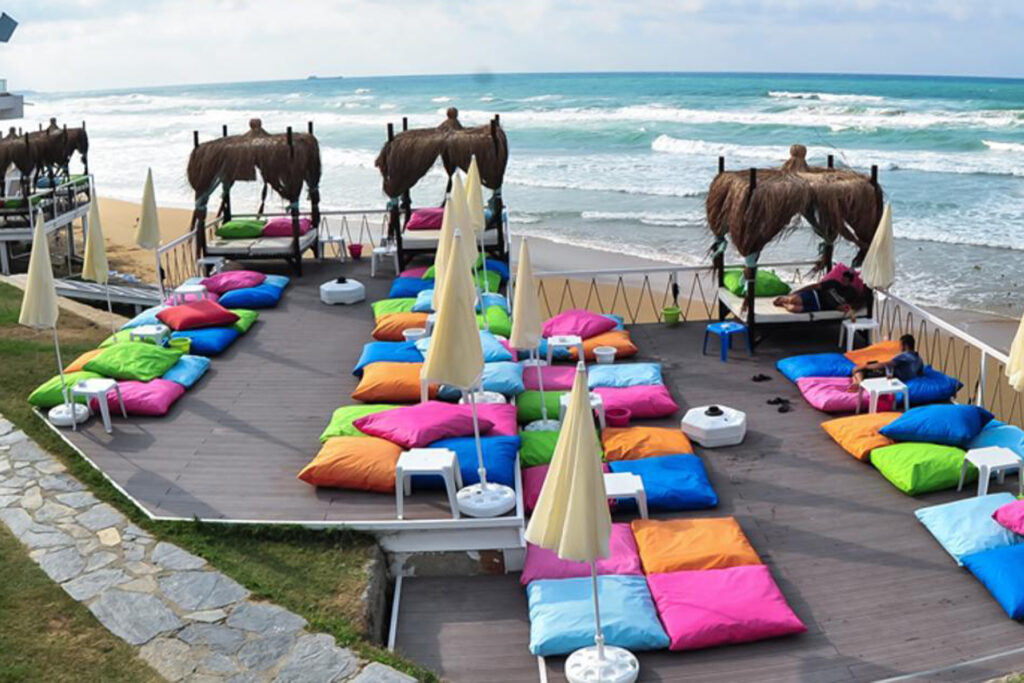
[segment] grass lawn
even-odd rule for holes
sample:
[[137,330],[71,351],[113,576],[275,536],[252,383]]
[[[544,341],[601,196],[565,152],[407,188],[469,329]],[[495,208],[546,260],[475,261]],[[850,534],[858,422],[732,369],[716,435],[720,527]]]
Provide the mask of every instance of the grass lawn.
[[[433,674],[366,641],[359,627],[358,602],[365,584],[363,568],[375,548],[373,538],[355,533],[314,531],[298,528],[262,527],[150,522],[34,415],[25,398],[34,388],[57,373],[51,331],[36,332],[16,325],[22,292],[0,282],[0,412],[67,465],[71,473],[87,485],[100,498],[114,505],[138,524],[158,536],[207,559],[213,565],[246,586],[257,597],[264,598],[300,614],[309,621],[311,630],[331,633],[341,645],[351,647],[363,657],[387,663],[422,680],[437,681]],[[63,311],[59,322],[62,356],[66,366],[80,353],[95,348],[110,331]],[[20,625],[12,626],[4,611],[0,609],[0,682],[5,681],[3,644]],[[39,571],[21,550],[15,559],[24,561],[6,569],[20,575],[22,567]],[[38,600],[55,604],[65,593],[52,582],[46,596]],[[41,613],[33,628],[45,632],[48,617]],[[78,680],[121,680],[100,676]],[[106,632],[94,619],[91,627]],[[31,621],[34,615],[30,609],[24,616]]]

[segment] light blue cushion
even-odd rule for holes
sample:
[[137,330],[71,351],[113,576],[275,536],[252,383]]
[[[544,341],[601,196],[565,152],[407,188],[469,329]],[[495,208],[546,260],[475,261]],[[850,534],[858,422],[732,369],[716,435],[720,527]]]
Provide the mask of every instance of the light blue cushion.
[[164,374],[162,378],[183,385],[186,389],[190,388],[204,375],[211,365],[209,358],[197,355],[190,354],[181,356],[177,362]]
[[963,564],[986,588],[994,598],[1012,619],[1024,619],[1024,544],[1016,544],[969,555],[963,558]]
[[1024,431],[1015,426],[1002,423],[996,420],[991,420],[968,444],[966,448],[970,450],[988,447],[1002,447],[1013,451],[1024,460]]
[[496,307],[503,309],[506,313],[510,313],[510,309],[508,301],[506,297],[500,294],[490,293],[485,293],[480,295],[480,299],[476,308],[477,312],[481,312],[481,307],[485,308]]
[[283,275],[268,274],[262,284],[270,285],[282,289],[286,288],[290,283],[291,277]]
[[979,407],[973,406],[949,404],[936,404],[913,408],[889,424],[879,430],[880,434],[897,442],[904,441],[930,443],[964,447],[981,432],[984,427],[993,417],[991,413]]
[[[433,302],[433,288],[421,290],[415,295],[416,300],[411,310],[414,312],[424,312],[429,313],[434,311]],[[427,284],[432,284],[434,280],[426,280]]]
[[[947,402],[953,398],[963,386],[959,380],[937,371],[927,365],[923,374],[910,380],[906,383],[908,387],[910,404],[916,406],[934,403]],[[902,401],[902,393],[896,397],[898,401]]]
[[[481,344],[485,363],[512,361],[513,357],[510,351],[491,333],[481,329],[480,334]],[[426,337],[416,341],[416,346],[425,358],[432,338]]]
[[240,308],[255,309],[268,308],[276,306],[284,292],[281,288],[265,282],[257,286],[237,289],[224,293],[217,302],[226,308]]
[[375,341],[364,345],[362,352],[353,371],[353,376],[362,377],[364,366],[376,362],[423,362],[423,356],[417,348],[414,342],[408,341],[399,342]]
[[[609,462],[610,472],[627,472],[639,475],[643,481],[649,508],[653,510],[673,511],[712,508],[718,505],[718,497],[708,478],[704,465],[699,456],[692,454],[679,454]],[[619,500],[619,509],[635,509],[635,502],[630,500]]]
[[523,366],[512,361],[485,362],[482,380],[484,391],[494,391],[509,397],[515,396],[525,391],[523,379]]
[[[530,652],[536,656],[551,656],[562,655],[594,644],[595,630],[592,584],[591,577],[531,581],[527,588],[530,619]],[[634,651],[663,649],[668,647],[669,639],[660,622],[644,576],[607,575],[598,577],[598,593],[602,627],[606,644]]]
[[608,318],[612,320],[617,324],[614,330],[624,330],[624,317],[620,315],[614,314],[600,314],[604,317]]
[[120,329],[124,330],[144,325],[163,324],[157,317],[158,313],[169,307],[165,305],[159,305],[144,310],[122,325]]
[[[564,347],[556,347],[553,352],[553,360],[568,360],[572,357],[570,350]],[[541,338],[538,348],[539,350],[539,357],[546,360],[547,346],[547,338]],[[529,358],[529,349],[519,349],[518,352],[519,359],[524,360]]]
[[231,327],[212,327],[206,328],[173,332],[171,338],[187,338],[191,339],[190,354],[205,356],[217,356],[225,350],[237,339],[240,334],[237,330]]
[[388,298],[403,298],[416,297],[423,291],[433,289],[433,281],[420,278],[398,277],[393,281]]
[[855,367],[854,363],[838,353],[820,353],[818,354],[807,354],[789,357],[777,361],[776,366],[780,372],[794,383],[799,379],[806,377],[849,377]]
[[660,363],[615,363],[613,364],[596,364],[588,367],[588,384],[590,389],[601,387],[626,387],[644,385],[655,385],[663,383]]
[[983,496],[973,497],[945,504],[918,509],[915,514],[947,552],[961,565],[966,556],[984,551],[1019,544],[1023,538],[1003,527],[992,519],[992,514],[1000,507],[1015,500],[1013,494],[1002,492]]

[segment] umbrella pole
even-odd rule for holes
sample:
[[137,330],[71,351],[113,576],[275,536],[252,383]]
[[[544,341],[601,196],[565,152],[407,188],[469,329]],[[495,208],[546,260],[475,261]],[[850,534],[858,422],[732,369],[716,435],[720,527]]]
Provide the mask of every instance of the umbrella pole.
[[471,408],[475,442],[478,459],[478,472],[480,480],[481,489],[485,489],[487,484],[486,477],[486,469],[484,463],[481,438],[480,433],[475,390],[471,387],[467,395]]
[[63,366],[60,351],[58,334],[56,326],[54,324],[53,332],[57,364],[62,388],[62,394],[65,403],[68,407],[72,416],[72,420],[75,420],[73,407],[71,404],[70,393],[66,385]]
[[105,283],[106,296],[108,307],[108,313],[110,318],[110,322],[112,334],[116,333],[114,319],[112,309],[112,303],[110,293],[109,285],[109,281]]
[[538,384],[540,397],[542,420],[547,421],[548,417],[544,392],[542,373],[540,365],[539,351],[539,347],[532,352],[535,353],[534,359],[536,361],[534,366],[537,373]]
[[591,561],[591,573],[593,594],[595,621],[595,644],[597,648],[598,657],[602,662],[605,658],[603,631],[601,625],[598,592],[598,578],[596,566],[596,560]]
[[487,276],[487,266],[486,262],[487,258],[484,243],[484,234],[482,231],[479,235],[480,253],[482,257],[483,283],[485,293],[489,293],[489,288]]

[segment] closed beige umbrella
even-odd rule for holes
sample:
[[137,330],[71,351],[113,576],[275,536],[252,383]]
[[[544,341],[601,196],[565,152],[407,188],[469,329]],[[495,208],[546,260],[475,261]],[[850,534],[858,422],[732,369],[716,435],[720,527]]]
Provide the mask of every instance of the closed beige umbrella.
[[525,534],[526,541],[554,552],[563,560],[590,563],[593,590],[595,621],[595,646],[577,650],[566,659],[565,670],[569,681],[631,681],[637,678],[639,667],[635,657],[623,648],[605,646],[601,625],[596,560],[610,556],[609,541],[612,524],[602,470],[602,451],[596,434],[589,394],[585,364],[582,360],[578,365],[568,405],[548,472]]
[[1024,391],[1024,318],[1023,316],[1011,346],[1009,357],[1005,370],[1009,383],[1016,391]]
[[115,330],[109,286],[109,267],[100,220],[98,201],[92,198],[86,224],[86,237],[83,267],[81,275],[83,279],[106,285],[106,292],[112,332]]
[[474,248],[479,247],[479,253],[484,256],[481,262],[484,275],[482,284],[485,292],[489,292],[489,286],[486,273],[487,273],[486,252],[484,241],[484,234],[486,226],[486,219],[484,207],[482,185],[478,164],[475,156],[473,154],[467,175],[466,184],[466,192],[467,220],[474,236]]
[[143,249],[157,249],[160,244],[160,235],[159,220],[151,169],[147,169],[147,173],[142,200],[142,208],[139,226],[136,238],[136,244]]
[[869,288],[880,290],[888,290],[895,281],[895,250],[893,230],[891,205],[887,204],[866,255],[861,271],[862,279]]
[[536,373],[540,394],[542,418],[525,426],[526,431],[547,431],[559,429],[558,421],[548,419],[546,400],[545,402],[542,369],[543,364],[539,356],[539,347],[542,337],[543,319],[537,285],[533,273],[527,238],[522,237],[516,274],[512,313],[512,325],[509,342],[514,349],[529,350],[530,358],[524,362],[524,373]]

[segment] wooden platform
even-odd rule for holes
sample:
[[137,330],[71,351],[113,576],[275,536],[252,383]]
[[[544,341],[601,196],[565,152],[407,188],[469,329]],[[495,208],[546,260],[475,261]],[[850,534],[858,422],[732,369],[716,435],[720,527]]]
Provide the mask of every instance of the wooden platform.
[[[869,466],[845,454],[819,428],[825,416],[805,404],[792,384],[774,370],[774,359],[792,353],[835,349],[835,327],[794,325],[773,329],[753,360],[736,350],[725,365],[718,360],[716,340],[708,357],[699,355],[704,326],[693,324],[670,330],[656,325],[634,328],[633,337],[645,354],[663,360],[666,380],[682,408],[719,402],[748,412],[749,434],[741,446],[713,450],[699,449],[721,500],[719,508],[699,516],[735,515],[809,631],[799,636],[686,653],[641,653],[641,681],[869,681],[923,672],[913,680],[983,680],[1024,668],[1024,625],[1010,620],[975,578],[957,566],[913,516],[914,509],[974,494],[947,492],[912,498],[898,491]],[[515,576],[404,579],[396,649],[452,681],[538,681],[537,660],[528,653],[529,628],[525,595]],[[783,415],[765,401],[777,395],[791,399],[794,411]],[[562,659],[546,661],[549,680],[562,681]],[[971,664],[960,663],[1016,649],[1017,653]],[[750,377],[762,372],[773,380],[755,384]],[[1012,491],[1017,483],[1011,475],[1004,488]]]

